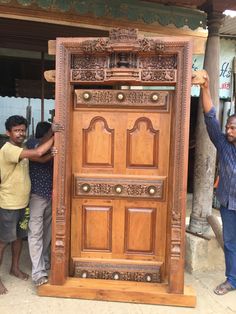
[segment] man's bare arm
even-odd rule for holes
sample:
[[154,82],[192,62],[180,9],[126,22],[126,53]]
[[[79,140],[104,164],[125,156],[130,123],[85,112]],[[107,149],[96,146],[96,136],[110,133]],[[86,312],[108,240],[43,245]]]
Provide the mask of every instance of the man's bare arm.
[[53,122],[50,129],[49,130],[40,140],[40,144],[44,143],[53,136],[55,132],[60,132],[64,130],[64,126],[63,126],[59,123],[57,123],[53,121]]
[[[202,104],[203,110],[206,113],[210,111],[213,106],[213,105],[210,92],[209,83],[209,77],[206,71],[199,71],[202,76],[201,78],[195,77],[198,73],[195,74],[193,71],[192,82],[192,84],[195,85],[199,85],[201,89]],[[197,70],[196,72],[198,72]]]
[[52,153],[48,153],[46,154],[41,157],[31,157],[30,160],[34,162],[42,163],[46,163],[52,159],[54,157],[50,154]]
[[21,153],[19,158],[22,159],[27,158],[31,160],[32,158],[32,160],[36,158],[41,157],[49,151],[53,144],[54,138],[55,137],[51,137],[49,140],[37,147],[33,149],[23,149],[23,151]]
[[35,162],[42,163],[46,163],[55,157],[55,156],[58,152],[56,147],[52,146],[54,147],[51,147],[50,152],[49,152],[44,155],[40,157],[31,157],[30,160]]

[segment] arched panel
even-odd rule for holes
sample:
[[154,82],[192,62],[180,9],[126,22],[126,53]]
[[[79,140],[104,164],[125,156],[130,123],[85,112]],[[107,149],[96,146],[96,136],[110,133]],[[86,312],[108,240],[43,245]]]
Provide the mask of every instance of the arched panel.
[[103,117],[96,117],[91,120],[90,125],[87,129],[83,129],[83,166],[96,166],[113,167],[114,163],[114,130],[110,129],[106,121]]
[[158,161],[159,139],[159,131],[153,128],[151,120],[145,117],[140,117],[142,118],[137,119],[134,126],[131,130],[127,130],[127,167],[145,167],[143,168],[149,167],[158,168]]

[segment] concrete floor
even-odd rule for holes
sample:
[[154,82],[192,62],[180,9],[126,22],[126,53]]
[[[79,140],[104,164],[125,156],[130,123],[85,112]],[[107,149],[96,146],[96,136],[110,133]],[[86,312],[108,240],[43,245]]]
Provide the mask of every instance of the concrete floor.
[[[25,282],[13,277],[8,274],[10,265],[11,257],[10,247],[8,247],[5,253],[3,263],[0,270],[1,277],[8,290],[8,294],[0,296],[0,314],[55,314],[66,313],[95,314],[184,314],[199,314],[229,314],[236,313],[236,290],[224,296],[216,296],[212,291],[215,286],[224,280],[224,271],[203,272],[192,274],[186,273],[185,278],[185,284],[190,285],[195,289],[197,297],[197,304],[196,308],[189,308],[153,305],[134,304],[114,302],[92,301],[86,300],[45,297],[39,297],[35,288],[30,280]],[[30,270],[31,266],[28,251],[27,242],[25,242],[21,261],[22,269],[30,274]]]

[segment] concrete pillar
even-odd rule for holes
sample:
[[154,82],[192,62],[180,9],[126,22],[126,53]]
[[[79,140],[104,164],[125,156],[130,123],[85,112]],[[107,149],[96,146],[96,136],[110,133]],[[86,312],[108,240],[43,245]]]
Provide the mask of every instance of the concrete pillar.
[[[203,234],[209,231],[209,226],[206,217],[211,214],[212,210],[213,187],[214,181],[215,171],[216,151],[208,136],[205,125],[204,120],[202,107],[200,98],[199,103],[196,132],[196,143],[195,156],[194,173],[193,196],[193,208],[190,217],[190,222],[189,229],[191,232]],[[213,102],[218,111],[219,107],[219,71],[220,49],[220,43],[219,30],[223,16],[221,13],[208,13],[208,37],[206,45],[204,64],[204,69],[206,69],[210,78],[210,89]]]

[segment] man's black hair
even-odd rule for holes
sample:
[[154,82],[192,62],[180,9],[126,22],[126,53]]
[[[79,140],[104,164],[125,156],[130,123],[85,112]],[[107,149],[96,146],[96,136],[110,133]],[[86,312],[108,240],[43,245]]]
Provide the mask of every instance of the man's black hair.
[[26,119],[22,116],[16,115],[12,115],[14,116],[11,116],[6,120],[5,125],[6,130],[10,132],[13,127],[20,125],[25,125],[26,129],[28,127],[28,123]]
[[42,138],[50,129],[51,127],[51,123],[47,122],[43,121],[45,122],[38,122],[37,127],[36,125],[36,130],[35,137],[38,139]]
[[227,121],[231,119],[231,118],[234,119],[236,118],[236,113],[235,113],[231,115],[227,118]]

